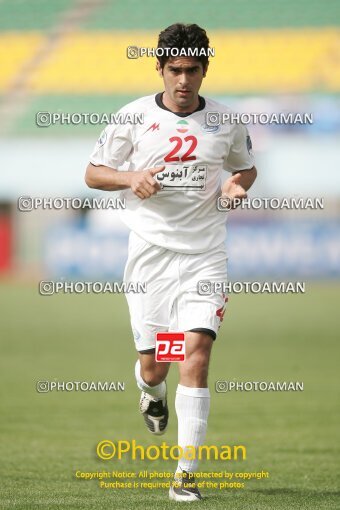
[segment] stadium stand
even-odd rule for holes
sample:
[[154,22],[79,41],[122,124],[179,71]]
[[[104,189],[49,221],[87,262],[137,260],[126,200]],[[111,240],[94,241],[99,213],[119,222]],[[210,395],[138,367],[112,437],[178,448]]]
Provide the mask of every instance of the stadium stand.
[[136,0],[113,2],[102,0],[62,0],[47,2],[43,0],[5,0],[0,3],[0,50],[1,54],[0,89],[2,100],[0,107],[5,133],[11,133],[17,129],[25,131],[26,120],[36,109],[47,110],[50,104],[57,104],[59,109],[75,105],[82,109],[113,109],[138,96],[151,93],[160,87],[160,81],[155,71],[153,58],[130,60],[126,57],[127,46],[155,46],[159,30],[176,21],[197,22],[206,28],[216,53],[203,88],[204,93],[217,96],[255,94],[286,94],[317,93],[336,94],[340,92],[340,50],[339,39],[340,1],[328,0],[326,5],[314,0],[302,0],[298,2],[278,0],[275,4],[270,0],[227,2],[216,0],[210,1],[208,17],[206,1],[200,0],[184,2],[174,0],[159,9],[157,0],[145,0],[142,8]]

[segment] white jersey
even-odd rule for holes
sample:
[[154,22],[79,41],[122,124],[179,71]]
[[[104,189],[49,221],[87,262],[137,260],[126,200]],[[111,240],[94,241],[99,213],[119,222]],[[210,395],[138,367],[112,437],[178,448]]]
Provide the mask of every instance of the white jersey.
[[200,98],[200,106],[196,111],[190,114],[173,113],[164,106],[161,99],[162,93],[141,98],[123,107],[119,112],[128,120],[143,113],[144,124],[122,123],[108,126],[101,135],[90,158],[92,165],[103,165],[117,169],[127,162],[129,171],[136,171],[165,165],[165,170],[155,175],[162,188],[157,194],[143,200],[137,197],[129,188],[121,192],[121,198],[125,200],[126,208],[120,210],[121,218],[129,228],[149,243],[163,247],[176,252],[189,253],[202,253],[215,247],[225,240],[226,213],[217,210],[217,199],[221,193],[221,179],[223,170],[234,172],[252,168],[254,164],[249,135],[245,126],[237,123],[212,126],[207,125],[207,112],[216,112],[220,114],[232,113],[229,108],[213,100]]

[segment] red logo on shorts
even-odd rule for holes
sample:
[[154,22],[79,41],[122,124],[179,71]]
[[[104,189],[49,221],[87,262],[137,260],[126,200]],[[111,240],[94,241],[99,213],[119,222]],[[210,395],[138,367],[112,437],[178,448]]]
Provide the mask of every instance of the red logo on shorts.
[[216,315],[220,318],[220,322],[222,322],[224,318],[224,316],[226,309],[226,303],[228,302],[228,298],[224,293],[223,296],[222,296],[224,300],[224,305],[216,311]]
[[156,333],[156,362],[179,362],[185,360],[185,344],[184,333],[170,332],[164,333]]

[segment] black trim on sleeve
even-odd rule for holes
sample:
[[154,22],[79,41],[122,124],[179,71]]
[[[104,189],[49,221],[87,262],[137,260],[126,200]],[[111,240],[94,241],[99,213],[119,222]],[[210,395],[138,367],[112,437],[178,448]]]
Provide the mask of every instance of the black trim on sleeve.
[[182,117],[186,117],[198,111],[200,111],[204,109],[206,105],[206,102],[204,98],[200,96],[198,96],[199,100],[199,105],[195,111],[186,113],[180,112],[174,112],[172,111],[164,105],[162,98],[164,92],[161,92],[156,94],[155,99],[156,104],[161,108],[174,114],[177,116]]

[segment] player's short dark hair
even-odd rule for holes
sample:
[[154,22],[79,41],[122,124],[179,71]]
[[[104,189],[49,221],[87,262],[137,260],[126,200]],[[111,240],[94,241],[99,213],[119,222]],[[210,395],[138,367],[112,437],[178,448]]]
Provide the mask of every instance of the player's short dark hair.
[[[205,30],[196,24],[191,24],[175,23],[163,30],[159,35],[157,48],[172,48],[185,49],[192,48],[205,49],[205,55],[200,55],[193,57],[202,63],[203,69],[205,69],[208,63],[208,56],[209,40]],[[157,57],[162,69],[171,56],[165,54]]]

